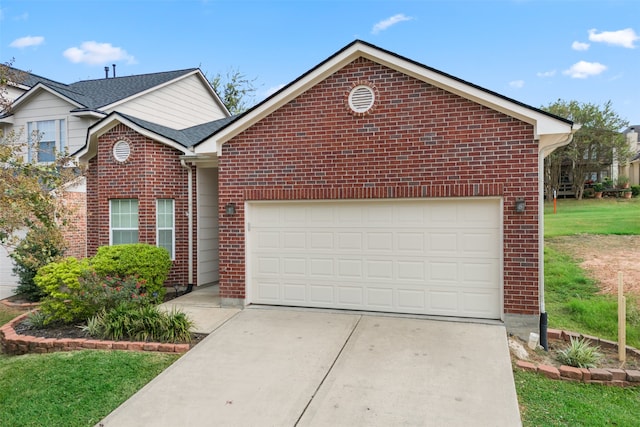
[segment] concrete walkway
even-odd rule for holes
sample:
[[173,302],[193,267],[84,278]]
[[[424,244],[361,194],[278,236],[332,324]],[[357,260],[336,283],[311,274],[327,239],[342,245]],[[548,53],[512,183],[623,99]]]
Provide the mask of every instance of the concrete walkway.
[[205,339],[102,421],[99,425],[124,427],[145,425],[162,426],[383,426],[399,425],[425,426],[521,426],[504,326],[437,321],[416,318],[298,309],[250,307],[241,311],[202,306],[193,304],[194,313],[198,313],[197,324],[217,325]]

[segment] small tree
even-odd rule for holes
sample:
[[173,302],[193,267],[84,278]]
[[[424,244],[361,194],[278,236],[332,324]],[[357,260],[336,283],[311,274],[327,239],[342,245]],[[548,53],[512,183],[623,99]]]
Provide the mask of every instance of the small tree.
[[[573,188],[578,199],[582,199],[584,188],[588,173],[599,170],[615,161],[623,163],[627,162],[631,155],[630,148],[620,130],[628,126],[628,122],[617,115],[613,110],[610,100],[602,106],[589,103],[580,103],[576,101],[565,101],[559,100],[542,109],[571,120],[581,125],[580,129],[575,133],[573,139],[568,145],[557,150],[557,156],[550,156],[547,168],[549,178],[554,179],[553,171],[559,170],[558,162],[568,161],[571,166],[571,175]],[[558,185],[551,181],[550,185]]]
[[[67,214],[66,210],[60,198],[65,186],[78,177],[79,171],[71,166],[71,160],[66,153],[54,153],[55,157],[54,161],[49,163],[39,163],[35,160],[28,160],[26,154],[30,150],[35,151],[41,135],[36,132],[25,139],[23,133],[12,130],[6,134],[0,133],[0,245],[5,247],[9,252],[17,248],[13,259],[22,289],[36,289],[32,281],[35,269],[63,253],[64,247],[59,227],[64,224]],[[8,63],[0,65],[0,107],[5,112],[10,111],[11,101],[7,95],[7,86],[18,84],[23,76]],[[38,292],[29,292],[28,298],[37,298]],[[26,232],[27,239],[20,244],[21,238]]]
[[216,93],[220,96],[223,103],[232,115],[243,113],[248,108],[247,103],[247,98],[252,97],[256,90],[254,83],[257,78],[249,79],[237,69],[232,69],[226,73],[225,77],[221,76],[219,73],[209,80]]

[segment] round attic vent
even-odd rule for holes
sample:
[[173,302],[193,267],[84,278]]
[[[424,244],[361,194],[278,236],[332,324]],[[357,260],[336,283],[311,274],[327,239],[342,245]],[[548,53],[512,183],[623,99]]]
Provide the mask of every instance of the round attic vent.
[[357,113],[364,113],[368,111],[373,105],[375,100],[375,95],[374,90],[370,87],[366,85],[358,85],[352,89],[349,95],[349,105],[352,110]]
[[119,141],[114,144],[113,149],[113,155],[115,159],[119,162],[125,162],[129,158],[131,150],[130,145],[127,141]]

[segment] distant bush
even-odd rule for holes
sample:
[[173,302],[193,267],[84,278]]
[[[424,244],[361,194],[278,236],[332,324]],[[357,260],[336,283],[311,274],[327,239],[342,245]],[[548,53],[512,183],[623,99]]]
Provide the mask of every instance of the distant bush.
[[640,196],[640,185],[633,185],[631,186],[632,194],[635,197]]
[[121,278],[136,276],[145,281],[144,287],[147,293],[157,301],[162,301],[166,291],[164,284],[167,278],[172,264],[169,253],[166,249],[142,243],[105,246],[99,248],[96,254],[91,260],[91,265],[98,275],[104,277],[115,276]]

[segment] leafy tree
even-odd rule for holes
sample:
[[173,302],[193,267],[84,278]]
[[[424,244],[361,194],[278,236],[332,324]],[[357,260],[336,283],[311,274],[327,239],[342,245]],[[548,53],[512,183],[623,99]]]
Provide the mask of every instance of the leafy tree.
[[[70,167],[71,159],[64,153],[55,153],[55,161],[48,163],[38,163],[35,159],[30,161],[25,154],[29,148],[35,150],[41,135],[36,132],[30,136],[32,147],[21,131],[12,130],[5,134],[0,129],[0,245],[8,249],[17,249],[12,255],[22,290],[33,289],[33,278],[38,268],[61,254],[64,250],[64,242],[61,237],[60,226],[64,225],[67,213],[61,198],[65,186],[78,177],[78,171]],[[12,68],[10,63],[0,64],[0,108],[5,112],[10,111],[11,101],[8,97],[7,86],[19,83],[24,74]],[[29,298],[38,299],[38,292],[28,294]],[[24,232],[28,238],[22,240]]]
[[582,199],[585,185],[589,173],[600,170],[616,161],[623,163],[629,160],[631,154],[630,149],[621,130],[628,126],[628,122],[620,117],[613,109],[610,100],[601,106],[590,103],[581,103],[575,100],[570,101],[558,100],[542,109],[554,114],[571,120],[581,125],[580,129],[575,133],[572,141],[547,158],[545,164],[545,178],[550,180],[546,183],[547,189],[558,188],[562,162],[569,163],[571,170],[572,185],[577,199]]
[[224,77],[218,73],[212,78],[208,78],[212,86],[221,99],[225,106],[232,115],[239,114],[248,109],[247,102],[249,96],[253,101],[253,96],[256,90],[254,83],[256,78],[250,79],[244,74],[237,69],[230,69]]

